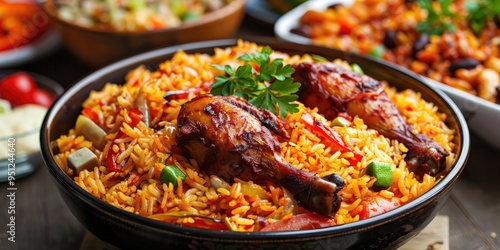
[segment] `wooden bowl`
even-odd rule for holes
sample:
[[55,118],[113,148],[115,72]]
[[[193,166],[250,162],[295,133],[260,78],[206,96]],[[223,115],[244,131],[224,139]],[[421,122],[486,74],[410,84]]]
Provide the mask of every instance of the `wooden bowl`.
[[47,0],[44,4],[44,9],[50,18],[60,36],[63,43],[73,54],[87,64],[94,67],[102,66],[117,60],[142,52],[166,46],[206,40],[211,40],[227,38],[233,35],[238,29],[241,23],[245,13],[245,6],[246,0],[236,0],[220,9],[206,14],[199,19],[194,21],[185,23],[180,26],[158,30],[151,31],[131,32],[105,31],[79,26],[61,19],[58,15],[57,10],[54,4],[54,0]]

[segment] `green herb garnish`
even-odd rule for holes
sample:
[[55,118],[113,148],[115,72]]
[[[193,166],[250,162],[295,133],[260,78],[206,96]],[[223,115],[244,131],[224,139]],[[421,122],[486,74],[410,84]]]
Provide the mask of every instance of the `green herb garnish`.
[[229,76],[220,75],[216,77],[216,81],[211,86],[211,94],[224,96],[233,95],[242,97],[257,107],[266,109],[282,117],[286,117],[290,113],[298,112],[298,104],[292,102],[299,98],[295,94],[298,90],[301,84],[293,81],[292,75],[294,71],[290,64],[283,65],[283,59],[277,58],[271,61],[270,56],[274,51],[266,45],[260,52],[247,53],[237,58],[247,63],[241,66],[234,71],[231,66],[227,65],[223,66],[217,65],[212,66],[224,72]]
[[434,8],[432,0],[417,0],[419,7],[427,11],[427,18],[423,21],[417,24],[416,30],[420,33],[424,33],[430,35],[442,35],[446,31],[453,33],[456,31],[456,26],[452,23],[451,18],[455,17],[455,13],[452,12],[449,8],[453,0],[437,0],[441,8]]
[[492,21],[495,16],[500,15],[500,4],[498,4],[498,1],[492,0],[484,0],[482,1],[467,1],[465,4],[468,14],[466,18],[470,26],[477,36],[479,35],[485,26],[488,21]]

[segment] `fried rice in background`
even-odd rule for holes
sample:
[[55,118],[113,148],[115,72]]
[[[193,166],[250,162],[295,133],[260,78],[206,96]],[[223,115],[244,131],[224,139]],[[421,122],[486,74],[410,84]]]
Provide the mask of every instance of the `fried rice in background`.
[[[208,176],[201,171],[194,160],[185,158],[176,150],[174,137],[177,117],[181,105],[196,95],[208,92],[208,87],[220,73],[212,64],[239,66],[238,56],[262,48],[254,43],[239,41],[236,47],[216,48],[213,55],[203,54],[190,54],[180,51],[160,65],[158,70],[154,72],[140,66],[128,73],[124,84],[109,83],[101,90],[93,91],[83,105],[83,113],[106,131],[107,144],[100,150],[82,136],[76,136],[74,128],[56,140],[60,153],[55,156],[56,162],[79,186],[98,198],[114,206],[133,213],[172,223],[208,228],[241,231],[277,230],[262,225],[290,218],[295,214],[307,214],[304,209],[299,208],[288,191],[270,182],[256,183],[235,179],[233,183],[228,183],[215,176]],[[340,208],[334,217],[325,222],[324,226],[353,222],[374,215],[368,209],[379,202],[390,209],[414,199],[434,186],[440,179],[427,175],[419,182],[407,168],[404,159],[407,148],[396,141],[387,139],[374,130],[368,129],[361,119],[354,117],[351,126],[335,127],[354,151],[361,153],[365,157],[355,166],[349,166],[349,153],[335,152],[319,135],[312,131],[300,120],[301,112],[307,112],[331,126],[332,121],[327,121],[313,109],[301,106],[299,112],[286,117],[286,127],[291,137],[289,141],[276,136],[281,145],[283,157],[294,167],[317,174],[322,177],[335,172],[345,179],[346,185],[339,193],[343,200]],[[445,126],[446,115],[438,112],[436,106],[423,100],[420,94],[408,89],[400,92],[388,87],[387,92],[409,124],[414,126],[416,132],[427,135],[443,146],[451,155],[446,159],[448,168],[454,163],[453,142],[454,131]],[[68,167],[67,158],[69,154],[82,147],[90,148],[98,157],[98,162],[103,162],[110,151],[116,152],[118,164],[124,162],[122,172],[110,172],[103,166],[95,166],[92,171],[83,170],[77,175]],[[392,168],[393,182],[388,190],[375,191],[371,188],[376,179],[366,174],[366,165],[374,161],[390,163]],[[135,127],[128,125],[131,121],[127,111],[133,109],[139,92],[143,95],[149,107],[151,115],[150,127],[141,122]],[[161,183],[159,175],[163,165],[174,164],[187,175],[184,181],[178,180],[178,187]],[[274,52],[273,56],[284,58],[284,63],[295,64],[302,61],[314,61],[310,55],[300,56]],[[170,90],[198,90],[186,91],[187,95],[166,104],[163,95]],[[118,131],[124,132],[126,136],[113,140]],[[347,66],[347,62],[337,61]]]
[[58,15],[62,19],[80,26],[105,30],[124,31],[128,32],[154,30],[176,27],[186,22],[196,20],[208,13],[219,9],[233,1],[231,0],[206,0],[202,1],[198,0],[139,0],[129,1],[107,0],[55,0],[55,4],[58,10]]
[[[379,57],[405,67],[417,73],[492,102],[500,103],[500,55],[499,51],[500,37],[500,22],[496,23],[491,20],[485,20],[485,27],[479,34],[475,34],[466,18],[468,11],[465,6],[466,0],[451,1],[450,11],[456,14],[454,18],[448,17],[445,21],[453,24],[456,28],[454,32],[447,31],[440,35],[424,35],[417,32],[417,25],[427,19],[428,12],[420,7],[416,1],[394,0],[353,0],[353,6],[336,5],[323,11],[308,10],[300,19],[301,24],[295,32],[311,39],[315,44]],[[440,11],[438,1],[432,1],[433,8]]]

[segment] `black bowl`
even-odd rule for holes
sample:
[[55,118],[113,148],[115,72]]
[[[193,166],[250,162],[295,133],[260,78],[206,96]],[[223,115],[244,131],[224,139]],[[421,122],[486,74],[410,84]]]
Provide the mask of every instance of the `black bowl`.
[[320,47],[292,44],[266,38],[255,39],[251,40],[263,45],[270,45],[274,50],[297,54],[308,53],[322,56],[329,59],[340,58],[360,65],[366,74],[378,79],[384,79],[399,89],[408,88],[421,92],[423,98],[436,104],[441,112],[446,113],[448,126],[456,131],[456,162],[449,173],[430,190],[414,200],[389,212],[360,221],[331,227],[297,231],[246,233],[206,230],[160,222],[121,210],[96,198],[76,185],[57,165],[53,158],[55,153],[50,142],[73,127],[76,119],[81,110],[81,105],[91,90],[101,88],[108,82],[124,82],[125,73],[137,66],[143,64],[152,69],[156,69],[158,64],[168,59],[180,48],[188,53],[213,53],[213,48],[233,46],[237,43],[236,39],[202,42],[170,47],[141,54],[105,67],[80,80],[69,88],[50,109],[44,120],[41,138],[43,158],[58,188],[59,192],[73,213],[88,230],[102,240],[120,248],[142,249],[160,247],[164,248],[175,246],[181,249],[197,249],[203,246],[218,249],[231,249],[235,248],[256,249],[328,249],[397,248],[418,234],[438,213],[448,199],[451,189],[465,166],[469,153],[470,141],[467,125],[459,110],[452,101],[439,90],[428,85],[418,76],[395,66],[355,54]]

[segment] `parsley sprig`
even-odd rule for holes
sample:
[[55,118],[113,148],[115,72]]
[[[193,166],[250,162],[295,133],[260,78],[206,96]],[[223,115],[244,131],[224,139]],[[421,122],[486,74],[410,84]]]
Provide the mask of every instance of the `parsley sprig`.
[[435,8],[432,0],[418,0],[417,3],[419,7],[427,11],[427,18],[423,21],[417,24],[416,30],[420,33],[424,33],[430,35],[442,35],[446,31],[453,33],[456,31],[456,27],[453,23],[451,19],[457,15],[450,10],[450,6],[453,0],[438,0],[439,8]]
[[500,15],[500,4],[495,0],[485,0],[481,1],[468,1],[464,4],[468,12],[467,19],[468,23],[475,33],[475,34],[479,35],[485,26],[488,21],[492,21],[494,17]]
[[223,75],[216,76],[216,80],[211,86],[211,94],[224,96],[233,95],[242,97],[257,107],[266,109],[282,117],[286,117],[290,113],[298,112],[298,104],[292,102],[299,97],[295,94],[298,90],[301,84],[293,81],[292,75],[294,71],[290,64],[284,65],[282,58],[276,58],[271,61],[270,56],[274,52],[269,46],[265,46],[259,51],[242,55],[237,59],[247,63],[240,66],[234,71],[230,65],[221,66],[219,65],[212,66],[224,72],[229,76]]

